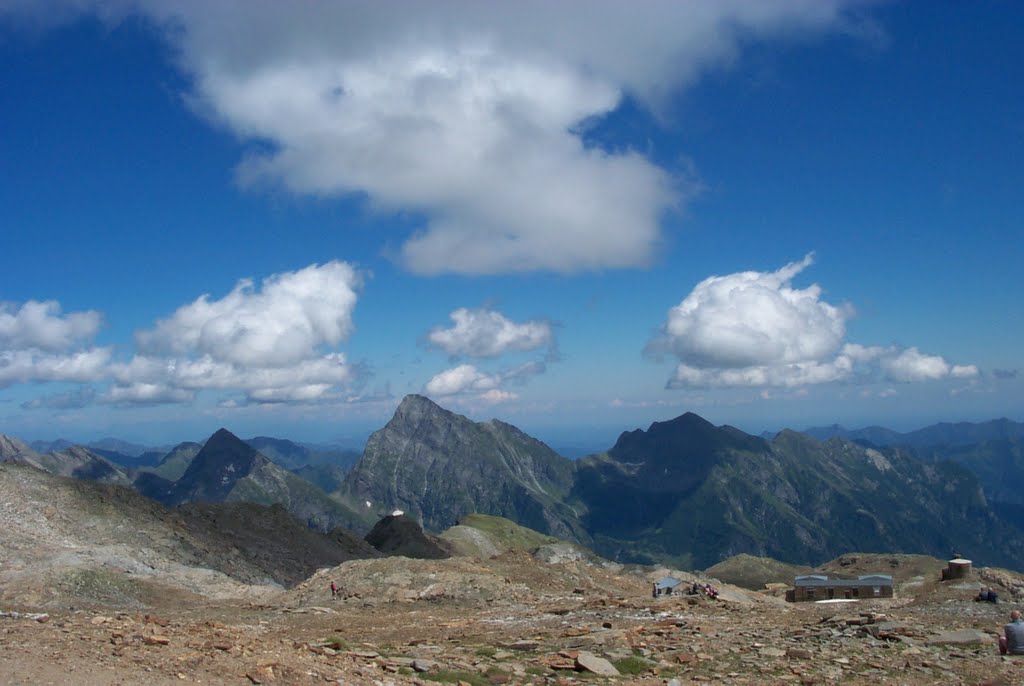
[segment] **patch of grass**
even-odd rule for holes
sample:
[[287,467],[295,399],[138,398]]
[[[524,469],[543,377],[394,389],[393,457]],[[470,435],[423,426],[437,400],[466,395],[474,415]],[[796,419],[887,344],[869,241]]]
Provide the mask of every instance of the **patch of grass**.
[[525,670],[528,675],[535,676],[547,676],[551,674],[551,670],[547,668],[536,665],[528,665]]
[[465,682],[475,686],[491,686],[490,681],[482,675],[474,672],[447,670],[432,672],[425,672],[420,675],[424,680],[446,683],[454,683]]
[[622,675],[637,675],[649,671],[651,664],[648,660],[634,656],[629,657],[611,662]]
[[81,601],[117,606],[136,606],[145,605],[142,599],[146,594],[146,584],[123,573],[109,570],[88,568],[75,570],[64,575],[59,583],[62,590],[75,596]]
[[507,682],[510,676],[510,672],[495,666],[493,666],[484,671],[484,676],[491,681],[498,681]]
[[492,646],[482,646],[475,651],[476,655],[484,657],[493,657],[497,653],[497,649]]
[[321,641],[326,645],[324,646],[337,651],[346,651],[351,650],[351,645],[343,639],[338,637],[332,637]]
[[546,544],[558,542],[558,539],[519,525],[508,519],[492,515],[470,514],[460,519],[459,524],[480,530],[488,535],[492,541],[499,549],[514,550],[530,550]]

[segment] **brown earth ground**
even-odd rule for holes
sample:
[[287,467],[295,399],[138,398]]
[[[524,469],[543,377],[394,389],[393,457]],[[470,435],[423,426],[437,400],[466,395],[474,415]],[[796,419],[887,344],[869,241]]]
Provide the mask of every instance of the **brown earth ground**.
[[[434,681],[471,684],[533,683],[708,684],[1024,684],[1024,658],[1002,658],[995,649],[996,636],[1024,586],[1018,575],[983,568],[966,581],[940,583],[933,571],[939,563],[909,558],[900,574],[900,556],[860,556],[846,567],[894,571],[899,583],[897,598],[846,604],[789,604],[770,596],[723,585],[720,600],[681,596],[652,599],[650,583],[668,570],[640,570],[575,561],[546,564],[519,550],[487,559],[471,558],[431,561],[398,558],[354,561],[321,571],[292,590],[247,595],[248,600],[206,600],[147,583],[147,594],[132,593],[132,608],[118,607],[93,587],[58,585],[49,596],[33,586],[7,587],[0,613],[0,684],[254,684],[427,684]],[[585,668],[589,655],[606,658],[622,674],[606,677]],[[993,586],[1007,602],[994,605],[970,600],[980,584]],[[339,584],[339,598],[330,596],[330,580]]]

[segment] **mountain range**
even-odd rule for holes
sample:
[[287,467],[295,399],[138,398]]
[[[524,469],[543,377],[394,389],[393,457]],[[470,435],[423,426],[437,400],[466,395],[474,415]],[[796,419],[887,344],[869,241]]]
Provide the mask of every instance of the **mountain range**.
[[179,444],[148,466],[124,467],[94,449],[72,446],[41,454],[19,440],[0,436],[0,461],[22,462],[57,474],[132,486],[165,505],[246,502],[280,506],[298,520],[323,532],[342,525],[363,534],[383,516],[400,509],[431,532],[444,531],[472,513],[500,516],[540,532],[585,545],[612,559],[629,562],[669,562],[684,568],[707,567],[739,552],[810,565],[851,550],[925,553],[944,557],[957,550],[990,564],[1024,568],[1024,502],[1016,485],[1024,485],[1020,424],[1003,419],[983,424],[940,425],[906,435],[875,428],[853,432],[837,427],[781,432],[771,437],[753,436],[729,426],[717,427],[692,413],[622,434],[610,449],[572,461],[511,425],[496,419],[479,423],[442,408],[423,396],[407,395],[385,427],[372,434],[361,457],[319,452],[287,440],[262,437],[243,441],[223,428],[204,442]]

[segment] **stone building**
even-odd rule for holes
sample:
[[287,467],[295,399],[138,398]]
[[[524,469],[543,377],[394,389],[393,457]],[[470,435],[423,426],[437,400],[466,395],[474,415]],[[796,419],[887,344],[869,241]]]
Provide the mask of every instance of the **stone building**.
[[830,600],[838,599],[859,600],[878,598],[892,598],[894,593],[893,577],[888,575],[864,575],[854,579],[846,579],[830,578],[824,575],[805,575],[795,577],[793,589],[787,592],[786,599],[791,602]]

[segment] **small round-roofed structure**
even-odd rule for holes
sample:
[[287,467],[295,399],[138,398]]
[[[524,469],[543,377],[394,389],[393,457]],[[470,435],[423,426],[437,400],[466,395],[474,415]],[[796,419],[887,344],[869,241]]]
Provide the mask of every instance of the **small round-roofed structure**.
[[964,558],[957,557],[948,561],[946,569],[942,570],[942,581],[967,578],[971,575],[972,569],[972,561]]

